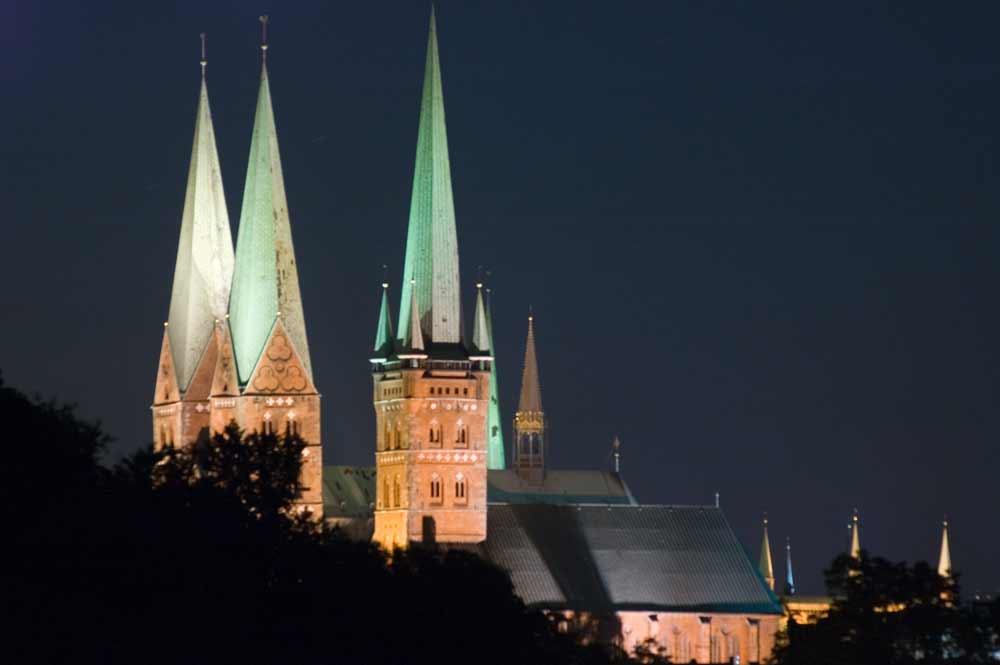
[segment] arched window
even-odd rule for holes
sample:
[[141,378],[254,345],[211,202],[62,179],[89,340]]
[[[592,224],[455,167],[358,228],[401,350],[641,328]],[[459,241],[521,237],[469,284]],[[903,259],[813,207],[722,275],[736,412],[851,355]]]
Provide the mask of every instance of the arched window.
[[383,482],[383,493],[382,504],[384,508],[390,508],[390,496],[389,479],[385,478]]
[[468,428],[460,419],[456,425],[456,447],[468,447]]
[[467,504],[468,499],[467,494],[467,481],[462,473],[457,473],[455,481],[455,503],[458,504],[463,505]]
[[401,504],[401,489],[399,477],[397,474],[394,478],[393,491],[393,507],[399,508]]
[[536,457],[540,456],[541,452],[541,448],[540,437],[536,432],[531,435],[531,454]]
[[436,421],[432,421],[429,431],[429,443],[436,447],[440,447],[442,440],[442,432],[440,424]]
[[440,476],[436,473],[433,473],[431,477],[430,486],[430,497],[432,503],[442,503],[442,484]]
[[390,427],[388,422],[386,422],[382,439],[381,444],[381,450],[389,450],[391,445],[391,432]]

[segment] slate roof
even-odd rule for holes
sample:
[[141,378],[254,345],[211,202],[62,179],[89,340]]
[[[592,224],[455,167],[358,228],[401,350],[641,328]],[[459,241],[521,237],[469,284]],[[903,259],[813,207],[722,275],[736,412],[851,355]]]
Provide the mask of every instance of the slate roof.
[[332,465],[323,467],[323,500],[324,516],[328,518],[339,518],[343,517],[366,518],[372,517],[374,510],[376,476],[374,467],[357,467]]
[[548,470],[542,483],[529,483],[521,479],[514,470],[490,470],[488,472],[488,502],[493,503],[524,504],[534,503],[547,504],[603,504],[636,505],[621,475],[609,472],[588,470]]
[[486,558],[509,571],[516,590],[528,605],[549,609],[570,609],[600,613],[615,611],[688,611],[781,614],[781,606],[736,538],[719,508],[690,506],[603,506],[505,505],[489,505],[487,541],[475,547]]

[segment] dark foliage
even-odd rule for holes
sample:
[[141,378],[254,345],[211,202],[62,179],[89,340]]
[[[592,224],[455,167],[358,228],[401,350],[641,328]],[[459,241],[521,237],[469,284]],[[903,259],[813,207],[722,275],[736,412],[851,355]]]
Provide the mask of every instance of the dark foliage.
[[[523,607],[505,573],[466,551],[418,547],[387,554],[371,544],[353,542],[290,509],[297,490],[302,441],[295,436],[248,436],[234,427],[202,444],[159,452],[143,451],[107,469],[97,461],[107,441],[99,426],[79,421],[70,408],[30,399],[0,383],[0,416],[15,428],[8,434],[2,486],[10,556],[1,572],[6,663],[366,663],[632,663],[618,648],[583,644],[576,634],[562,634],[546,616]],[[651,651],[642,662],[658,662]]]
[[834,599],[830,612],[816,623],[800,625],[792,621],[775,654],[777,665],[893,665],[949,663],[953,664],[991,662],[991,653],[999,649],[996,607],[992,610],[961,605],[957,577],[945,578],[924,561],[911,565],[892,562],[863,553],[857,560],[841,554],[825,573],[828,592]]

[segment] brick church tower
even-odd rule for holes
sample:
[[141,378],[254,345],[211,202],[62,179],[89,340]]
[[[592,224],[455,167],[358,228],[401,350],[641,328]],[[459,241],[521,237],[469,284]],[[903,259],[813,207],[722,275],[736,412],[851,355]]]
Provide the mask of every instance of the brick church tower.
[[[154,402],[154,436],[159,444],[183,445],[235,422],[247,432],[298,432],[307,444],[303,457],[301,508],[322,516],[322,463],[320,421],[320,398],[313,379],[265,59],[262,69],[235,259],[223,195],[204,82],[171,304],[171,314],[163,344]],[[268,54],[266,41],[261,52]]]
[[477,291],[472,342],[466,344],[463,329],[458,249],[435,22],[432,10],[421,107],[415,170],[405,256],[398,333],[393,337],[386,285],[383,289],[378,331],[371,361],[374,381],[373,398],[376,417],[376,470],[377,480],[374,540],[389,548],[416,541],[476,543],[485,540],[487,499],[487,422],[490,394],[491,356],[487,315],[480,286]]

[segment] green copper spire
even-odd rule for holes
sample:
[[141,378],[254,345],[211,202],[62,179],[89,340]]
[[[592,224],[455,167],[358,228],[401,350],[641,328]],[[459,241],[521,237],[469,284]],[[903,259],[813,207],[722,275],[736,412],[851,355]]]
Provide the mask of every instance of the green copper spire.
[[[429,343],[457,343],[462,342],[458,247],[447,141],[442,88],[434,12],[432,8],[422,97],[414,177],[403,275],[416,278],[418,318]],[[411,325],[411,283],[405,283],[401,292],[398,339],[407,340]]]
[[408,332],[402,342],[403,352],[407,354],[423,354],[425,347],[422,329],[419,323],[419,310],[416,304],[417,290],[414,283],[415,279],[410,281],[411,288],[410,289],[411,307],[408,308],[410,313],[410,324]]
[[234,256],[231,230],[225,200],[204,71],[205,62],[203,57],[200,93],[170,304],[168,332],[178,386],[182,392],[186,389],[213,334],[215,321],[224,318],[228,304],[233,271]]
[[311,366],[288,211],[266,67],[262,71],[237,243],[235,269],[230,307],[230,322],[240,382],[249,380],[278,314],[311,379]]
[[476,283],[477,291],[473,327],[472,351],[477,354],[482,355],[490,355],[492,349],[487,320],[487,316],[484,304],[482,292],[482,283]]
[[506,462],[500,410],[497,370],[493,332],[493,324],[491,292],[487,288],[486,293],[485,313],[488,344],[495,361],[491,364],[490,381],[490,401],[487,420],[487,469],[506,469]]
[[393,328],[387,293],[388,283],[382,282],[382,292],[380,309],[377,330],[373,349],[374,353],[373,358],[385,359],[392,353],[393,347]]

